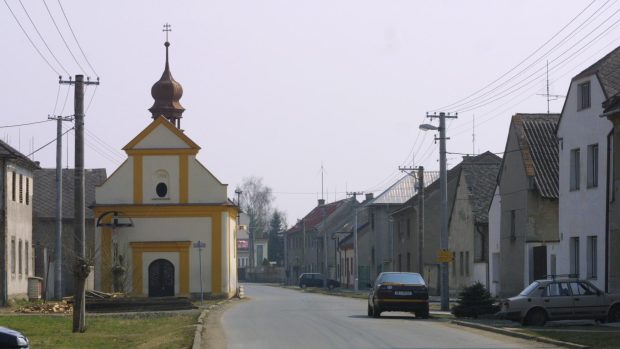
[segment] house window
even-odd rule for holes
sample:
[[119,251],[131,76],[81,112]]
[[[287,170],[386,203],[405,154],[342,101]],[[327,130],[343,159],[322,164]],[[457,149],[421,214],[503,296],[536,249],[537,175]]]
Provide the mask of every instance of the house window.
[[410,272],[411,270],[411,257],[409,251],[407,254],[407,272]]
[[23,203],[23,176],[21,173],[19,176],[19,203]]
[[11,240],[11,273],[14,274],[16,273],[16,246],[15,237],[12,237]]
[[462,250],[459,255],[459,261],[460,265],[459,268],[459,272],[460,276],[463,276],[464,274],[464,254]]
[[26,205],[29,205],[30,201],[29,199],[30,185],[29,179],[27,176],[26,181],[26,188],[25,199]]
[[12,201],[16,201],[16,173],[14,170],[12,173]]
[[514,241],[516,238],[516,210],[511,210],[510,213],[510,237],[511,241]]
[[578,85],[578,110],[586,109],[590,107],[591,106],[590,89],[590,82],[588,81],[589,82],[585,82]]
[[408,239],[410,236],[410,230],[411,226],[409,217],[406,221],[406,232]]
[[570,153],[570,190],[572,191],[580,189],[580,149],[578,148],[576,149],[572,149]]
[[579,237],[572,237],[570,240],[570,273],[579,276]]
[[598,167],[599,160],[598,162],[599,155],[598,148],[598,144],[588,145],[587,162],[587,184],[588,188],[598,187]]
[[18,271],[21,276],[23,270],[22,267],[22,250],[23,244],[22,246],[22,241],[20,238],[18,245]]
[[470,275],[469,262],[469,251],[466,251],[465,254],[465,272],[466,276],[468,276]]
[[597,279],[597,236],[589,236],[587,242],[587,277],[590,279]]
[[27,241],[25,241],[25,252],[24,250],[25,256],[25,273],[27,277],[29,273],[29,242]]
[[371,214],[371,229],[374,230],[375,228],[375,216],[373,211]]

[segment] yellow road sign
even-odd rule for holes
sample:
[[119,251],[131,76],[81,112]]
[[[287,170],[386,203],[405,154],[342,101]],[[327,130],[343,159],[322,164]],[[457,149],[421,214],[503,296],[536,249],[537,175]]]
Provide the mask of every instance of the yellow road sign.
[[437,261],[441,263],[445,262],[448,263],[453,261],[454,259],[454,255],[453,251],[449,250],[440,249],[437,254]]

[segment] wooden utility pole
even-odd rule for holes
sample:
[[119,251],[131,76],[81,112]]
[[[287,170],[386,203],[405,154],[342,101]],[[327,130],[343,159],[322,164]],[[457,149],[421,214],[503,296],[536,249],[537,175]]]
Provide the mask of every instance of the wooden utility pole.
[[[424,252],[424,166],[420,166],[416,167],[399,167],[399,171],[406,172],[414,178],[414,185],[417,190],[418,200],[418,267],[418,271],[423,277],[424,273],[424,258],[423,260]],[[414,171],[413,173],[414,169],[418,171],[417,180]]]
[[54,299],[58,300],[62,299],[62,217],[62,150],[62,121],[73,121],[73,116],[50,115],[48,119],[57,121],[56,155],[56,204],[55,239],[56,237],[54,256]]
[[73,267],[74,279],[74,289],[73,332],[85,332],[86,328],[85,313],[85,283],[90,271],[91,264],[86,257],[85,234],[85,194],[84,171],[84,85],[98,85],[99,82],[84,81],[84,75],[75,75],[75,81],[60,81],[61,84],[71,84],[75,85],[74,101],[75,135],[74,204],[74,249],[75,259]]

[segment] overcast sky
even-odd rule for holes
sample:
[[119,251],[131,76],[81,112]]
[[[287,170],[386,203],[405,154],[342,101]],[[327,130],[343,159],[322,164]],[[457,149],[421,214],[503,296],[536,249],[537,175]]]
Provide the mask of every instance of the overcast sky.
[[[620,44],[618,1],[360,1],[276,0],[218,1],[62,1],[64,9],[95,74],[81,56],[56,0],[22,1],[34,23],[59,62],[73,75],[81,72],[52,23],[45,3],[86,75],[102,78],[86,116],[86,167],[107,169],[109,176],[126,157],[120,149],[150,122],[151,87],[160,77],[164,67],[163,23],[172,24],[170,55],[172,75],[184,86],[182,129],[203,148],[197,158],[223,182],[229,184],[229,198],[244,177],[259,176],[274,190],[277,207],[287,213],[290,224],[314,207],[321,191],[321,163],[328,202],[344,198],[346,190],[380,193],[401,176],[398,165],[411,165],[415,153],[415,164],[438,170],[438,146],[433,143],[433,134],[418,131],[427,111],[459,112],[459,118],[448,125],[448,152],[503,152],[510,116],[518,112],[547,112],[545,97],[545,61],[549,61],[551,94],[565,95],[571,78]],[[72,92],[62,112],[67,86],[58,86],[58,77],[33,48],[6,6],[1,4],[2,59],[2,126],[40,121],[53,113],[73,114]],[[55,122],[0,129],[0,137],[27,154],[55,138]],[[6,0],[35,45],[61,75],[67,77],[39,38],[18,0]],[[55,148],[54,143],[33,155],[45,167],[55,167]],[[550,102],[551,112],[561,112],[563,98]],[[73,132],[69,132],[69,166],[73,166]],[[461,155],[448,155],[449,167],[459,163]],[[472,145],[473,116],[476,120],[476,143]],[[94,87],[86,90],[87,105],[93,95]],[[449,105],[466,97],[465,105]],[[500,77],[496,84],[475,93]]]

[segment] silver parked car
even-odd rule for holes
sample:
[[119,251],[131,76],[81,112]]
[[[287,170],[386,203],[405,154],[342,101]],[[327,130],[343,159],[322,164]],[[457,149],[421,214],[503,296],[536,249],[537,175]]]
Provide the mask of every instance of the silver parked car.
[[587,281],[574,278],[560,278],[552,277],[548,279],[535,281],[526,288],[518,295],[503,301],[500,317],[520,322],[526,325],[543,326],[547,321],[577,319],[591,319],[606,322],[620,322],[620,294],[606,294]]

